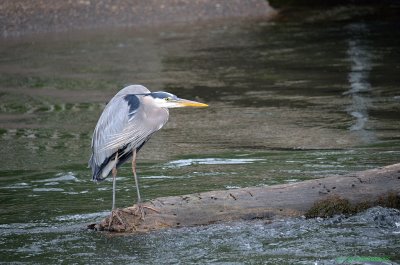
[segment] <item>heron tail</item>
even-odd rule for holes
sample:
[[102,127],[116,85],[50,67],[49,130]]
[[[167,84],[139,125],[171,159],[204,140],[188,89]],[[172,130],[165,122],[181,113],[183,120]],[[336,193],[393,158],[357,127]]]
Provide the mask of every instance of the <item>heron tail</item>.
[[[120,166],[132,157],[132,149],[131,149],[127,146],[123,147],[125,148],[120,149],[116,152],[115,152],[104,160],[101,165],[96,164],[92,155],[89,161],[89,166],[92,170],[92,180],[96,182],[105,180],[110,174],[114,166],[118,167]],[[118,159],[116,166],[113,160],[118,152],[118,154],[119,152]],[[137,153],[143,145],[144,143],[137,149]]]
[[102,172],[104,167],[104,163],[100,166],[95,163],[92,155],[89,161],[88,166],[89,167],[92,169],[92,180],[96,182],[103,181],[108,177],[108,173],[106,177],[102,177]]

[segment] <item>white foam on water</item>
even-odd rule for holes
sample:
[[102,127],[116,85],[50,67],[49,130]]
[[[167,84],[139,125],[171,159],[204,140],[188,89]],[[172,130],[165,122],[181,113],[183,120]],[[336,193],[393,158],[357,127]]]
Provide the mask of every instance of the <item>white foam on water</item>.
[[290,182],[288,183],[293,182],[297,182],[300,180],[296,179],[288,179],[286,180],[284,181],[286,182]]
[[235,158],[231,159],[225,158],[203,158],[201,159],[183,159],[179,160],[171,161],[167,163],[167,167],[182,167],[194,165],[223,165],[242,164],[248,164],[253,163],[259,161],[263,161],[264,159],[241,158]]
[[242,187],[238,186],[234,186],[226,185],[225,188],[228,189],[239,189]]
[[11,185],[3,187],[3,188],[8,189],[19,189],[28,188],[31,186],[27,183],[23,182],[22,183],[18,183]]
[[61,173],[57,174],[55,178],[51,178],[47,179],[32,181],[35,182],[50,182],[67,181],[78,181],[77,177],[71,172],[67,172],[69,173]]
[[44,184],[46,186],[58,185],[60,183],[58,182],[49,182]]
[[100,218],[106,216],[110,214],[110,211],[102,211],[104,212],[99,212],[83,214],[64,215],[56,217],[55,220],[60,221],[76,221],[93,219]]
[[180,177],[169,176],[162,175],[158,176],[143,176],[140,178],[145,179],[173,179],[178,178]]
[[33,191],[36,192],[57,192],[64,191],[64,189],[60,188],[34,188]]

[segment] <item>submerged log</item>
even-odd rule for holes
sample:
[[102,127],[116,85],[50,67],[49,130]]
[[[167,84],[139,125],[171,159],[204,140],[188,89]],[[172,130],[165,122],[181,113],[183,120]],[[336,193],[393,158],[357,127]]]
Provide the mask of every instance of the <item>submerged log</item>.
[[349,174],[342,176],[332,176],[319,179],[314,179],[301,182],[263,187],[254,187],[231,190],[221,190],[178,196],[156,198],[143,204],[145,213],[144,221],[139,217],[137,205],[117,210],[118,214],[113,216],[111,221],[109,216],[97,224],[89,225],[89,227],[98,230],[104,230],[120,232],[136,232],[154,230],[166,228],[202,225],[237,220],[266,219],[301,216],[313,217],[318,216],[328,216],[341,213],[348,214],[377,205],[397,208],[400,207],[400,163],[388,166]]

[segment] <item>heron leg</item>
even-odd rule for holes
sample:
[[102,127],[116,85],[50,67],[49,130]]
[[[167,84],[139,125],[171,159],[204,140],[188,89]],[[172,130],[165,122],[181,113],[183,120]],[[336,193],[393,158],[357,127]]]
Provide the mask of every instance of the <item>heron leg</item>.
[[136,162],[137,152],[135,148],[132,153],[132,171],[134,176],[137,192],[137,202],[138,204],[141,203],[141,198],[140,194],[138,178],[136,172]]
[[115,216],[122,225],[125,225],[118,213],[118,211],[115,207],[116,195],[116,184],[117,168],[116,168],[118,160],[118,151],[115,157],[114,164],[112,171],[113,183],[112,208],[112,209],[109,220],[109,229],[110,229],[114,216]]
[[139,183],[139,181],[136,172],[136,163],[137,151],[135,148],[132,153],[132,171],[134,176],[137,192],[137,203],[138,209],[140,212],[141,219],[145,220],[144,219],[144,215],[145,217],[144,211],[142,206],[142,202],[140,194]]
[[116,188],[116,182],[117,170],[116,165],[117,167],[118,157],[118,152],[117,152],[115,157],[114,164],[112,171],[113,183],[113,187],[112,204],[112,212],[115,208],[115,202],[116,198],[115,200]]

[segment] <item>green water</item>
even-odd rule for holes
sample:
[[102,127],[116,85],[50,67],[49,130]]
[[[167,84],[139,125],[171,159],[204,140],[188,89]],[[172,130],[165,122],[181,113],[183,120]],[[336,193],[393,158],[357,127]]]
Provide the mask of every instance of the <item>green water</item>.
[[[93,263],[102,264],[200,264],[209,263],[232,264],[312,264],[332,264],[337,258],[345,256],[376,256],[399,262],[399,213],[385,209],[360,214],[352,221],[347,219],[309,220],[298,219],[277,221],[270,224],[261,222],[222,224],[207,227],[176,229],[132,236],[115,237],[86,230],[86,225],[100,220],[109,213],[111,206],[111,182],[93,183],[87,166],[92,131],[105,104],[126,83],[140,83],[152,90],[166,90],[181,97],[208,103],[210,108],[171,110],[169,123],[140,151],[138,165],[142,195],[145,199],[213,190],[286,183],[367,169],[400,162],[400,95],[399,84],[400,38],[397,21],[332,21],[328,19],[315,22],[291,21],[266,22],[262,21],[233,22],[227,21],[197,26],[180,26],[149,30],[125,30],[55,34],[13,39],[3,39],[0,45],[0,134],[1,156],[0,177],[0,262],[83,264]],[[136,194],[130,166],[121,167],[117,183],[117,207],[129,206],[135,202]],[[384,226],[375,222],[380,215],[395,220]]]

